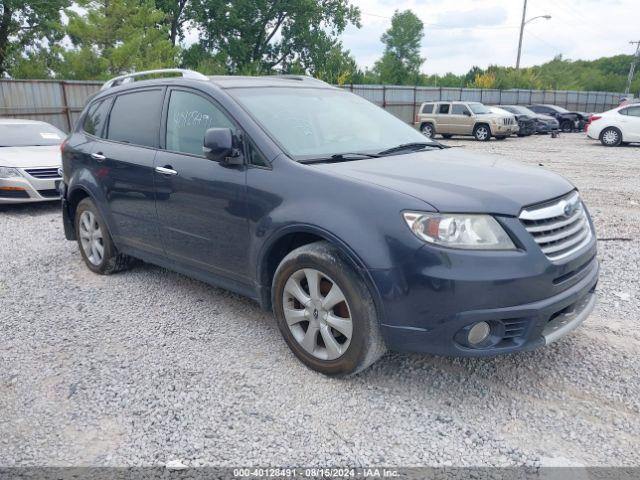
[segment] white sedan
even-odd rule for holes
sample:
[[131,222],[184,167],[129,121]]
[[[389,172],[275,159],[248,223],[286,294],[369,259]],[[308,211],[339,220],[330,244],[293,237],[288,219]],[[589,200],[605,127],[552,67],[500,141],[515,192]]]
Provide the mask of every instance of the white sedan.
[[58,171],[61,167],[60,146],[66,135],[60,130],[46,122],[14,119],[0,119],[0,204],[46,201],[59,199],[58,185],[61,179]]
[[597,115],[593,115],[586,126],[587,136],[596,140],[600,140],[603,145],[608,146],[620,146],[618,145],[634,142],[640,142],[640,104],[627,104]]

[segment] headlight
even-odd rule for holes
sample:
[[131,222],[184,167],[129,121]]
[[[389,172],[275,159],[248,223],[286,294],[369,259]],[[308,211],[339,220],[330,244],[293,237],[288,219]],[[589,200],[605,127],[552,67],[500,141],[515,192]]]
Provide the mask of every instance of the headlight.
[[456,214],[449,214],[414,212],[404,212],[403,216],[405,221],[414,234],[420,239],[430,243],[446,247],[462,249],[493,250],[512,250],[516,248],[508,235],[496,220],[490,215]]
[[6,178],[17,177],[21,176],[21,175],[17,169],[9,167],[4,167],[0,166],[0,178]]

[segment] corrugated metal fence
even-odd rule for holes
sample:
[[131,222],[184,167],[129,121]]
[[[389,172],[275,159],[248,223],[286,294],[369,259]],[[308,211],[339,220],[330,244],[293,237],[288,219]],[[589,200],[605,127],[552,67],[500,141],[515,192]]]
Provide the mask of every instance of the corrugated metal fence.
[[[541,90],[510,90],[396,86],[374,85],[346,85],[342,87],[355,93],[386,109],[406,122],[412,122],[421,103],[427,101],[449,100],[478,101],[489,105],[546,103],[558,105],[571,110],[591,112],[601,112],[617,106],[621,93],[607,92],[597,92]],[[47,121],[66,131],[74,124],[88,97],[99,90],[101,82],[41,80],[0,80],[0,116],[35,119]]]

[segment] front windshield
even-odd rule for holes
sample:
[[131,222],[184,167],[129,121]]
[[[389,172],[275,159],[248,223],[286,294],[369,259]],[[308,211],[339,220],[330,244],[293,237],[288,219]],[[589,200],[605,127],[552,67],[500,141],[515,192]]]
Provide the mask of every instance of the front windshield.
[[249,112],[292,158],[299,160],[328,157],[339,154],[360,152],[375,153],[404,144],[416,142],[429,142],[430,140],[413,128],[394,116],[370,102],[356,95],[338,89],[300,88],[240,88],[227,90]]
[[6,124],[0,124],[0,147],[37,146],[49,146],[61,144],[65,137],[64,133],[51,125],[44,123],[10,123]]
[[492,113],[486,106],[480,103],[469,103],[468,105],[474,114],[488,114]]

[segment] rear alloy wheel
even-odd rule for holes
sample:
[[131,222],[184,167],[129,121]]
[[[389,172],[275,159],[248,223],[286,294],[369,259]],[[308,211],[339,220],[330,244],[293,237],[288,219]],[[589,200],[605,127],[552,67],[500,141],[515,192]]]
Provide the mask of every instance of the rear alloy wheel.
[[425,123],[423,124],[422,124],[420,129],[421,133],[422,133],[429,138],[433,138],[435,136],[435,132],[432,124],[430,123]]
[[622,135],[619,129],[612,127],[606,127],[601,133],[600,138],[602,145],[610,147],[619,146],[622,142]]
[[476,140],[481,141],[489,141],[491,137],[491,132],[488,126],[484,124],[482,124],[475,127],[473,134]]
[[386,350],[379,329],[377,311],[368,288],[362,279],[353,269],[338,249],[326,242],[322,241],[300,247],[287,255],[279,265],[274,276],[272,289],[274,313],[280,330],[288,345],[296,356],[311,369],[330,376],[343,376],[358,373],[376,361]]
[[92,271],[99,274],[111,274],[128,268],[133,262],[132,258],[118,252],[113,242],[104,222],[93,201],[89,198],[85,198],[78,204],[75,214],[75,229],[81,254],[88,268]]

